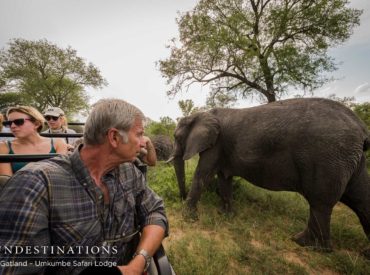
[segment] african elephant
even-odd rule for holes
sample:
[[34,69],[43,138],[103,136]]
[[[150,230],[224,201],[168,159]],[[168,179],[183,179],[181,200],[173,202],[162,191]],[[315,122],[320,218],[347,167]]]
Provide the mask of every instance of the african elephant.
[[151,139],[156,151],[156,155],[158,160],[166,160],[171,156],[173,148],[173,143],[170,137],[165,135],[156,135],[151,138]]
[[175,143],[173,157],[181,197],[186,198],[184,171],[184,161],[199,153],[200,158],[194,175],[191,188],[186,200],[187,210],[196,211],[196,206],[201,194],[202,187],[209,177],[218,176],[221,198],[225,209],[230,210],[232,195],[232,176],[239,176],[260,187],[277,191],[294,191],[299,193],[309,202],[310,212],[307,228],[293,237],[294,241],[303,246],[311,246],[329,251],[331,250],[330,236],[330,220],[333,207],[339,201],[347,205],[356,213],[360,220],[366,235],[370,238],[370,185],[364,152],[370,145],[369,134],[365,125],[350,109],[337,102],[326,99],[312,98],[308,99],[291,99],[243,109],[233,109],[219,108],[185,117],[180,120],[175,131]]

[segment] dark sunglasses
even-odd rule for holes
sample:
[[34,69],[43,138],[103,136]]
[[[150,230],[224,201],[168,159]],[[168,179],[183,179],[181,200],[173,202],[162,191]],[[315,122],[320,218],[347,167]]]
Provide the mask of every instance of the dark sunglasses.
[[12,124],[13,123],[17,126],[22,126],[25,122],[26,120],[33,121],[33,119],[25,118],[19,118],[21,119],[10,120],[4,121],[2,122],[3,126],[8,127],[10,127]]
[[45,119],[48,121],[52,120],[51,119],[55,121],[59,119],[59,117],[53,116],[45,116]]

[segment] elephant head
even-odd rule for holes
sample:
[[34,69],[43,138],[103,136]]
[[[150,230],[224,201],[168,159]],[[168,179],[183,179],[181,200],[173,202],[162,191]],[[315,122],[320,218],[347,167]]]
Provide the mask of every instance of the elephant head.
[[173,157],[175,170],[180,192],[180,197],[184,199],[186,198],[185,180],[184,161],[189,159],[196,154],[204,151],[214,146],[217,141],[220,130],[219,121],[215,116],[208,112],[200,112],[187,117],[182,118],[179,122],[175,130],[175,141]]

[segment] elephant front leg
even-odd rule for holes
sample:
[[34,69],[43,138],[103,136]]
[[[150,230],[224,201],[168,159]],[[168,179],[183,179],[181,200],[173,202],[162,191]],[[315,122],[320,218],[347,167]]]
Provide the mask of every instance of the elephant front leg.
[[188,217],[195,218],[197,217],[196,212],[197,204],[201,196],[203,188],[210,178],[215,175],[215,168],[217,164],[217,158],[214,151],[205,151],[200,154],[200,158],[193,179],[191,187],[186,200],[186,213]]
[[196,173],[193,179],[193,182],[190,190],[187,197],[184,210],[183,209],[183,214],[184,218],[192,220],[194,220],[198,219],[197,208],[197,204],[201,196],[202,191],[204,184],[206,181],[206,179],[200,176]]
[[303,246],[313,247],[314,248],[322,251],[331,252],[332,248],[330,238],[330,222],[332,210],[332,207],[314,207],[310,206],[310,215],[307,228],[293,237],[293,240],[300,245]]
[[192,185],[187,197],[186,202],[188,208],[196,210],[197,204],[201,196],[202,191],[205,181],[205,180],[203,177],[195,175],[193,179]]

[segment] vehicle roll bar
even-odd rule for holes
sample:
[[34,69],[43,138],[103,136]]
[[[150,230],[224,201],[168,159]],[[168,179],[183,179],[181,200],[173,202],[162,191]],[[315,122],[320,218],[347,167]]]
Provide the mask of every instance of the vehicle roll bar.
[[42,160],[52,158],[59,155],[60,154],[52,153],[50,154],[0,154],[0,163],[15,162],[33,162]]
[[[83,136],[83,133],[40,133],[41,136],[46,137],[59,137],[64,138],[62,137],[78,138]],[[11,133],[0,133],[0,137],[13,137],[15,136]]]

